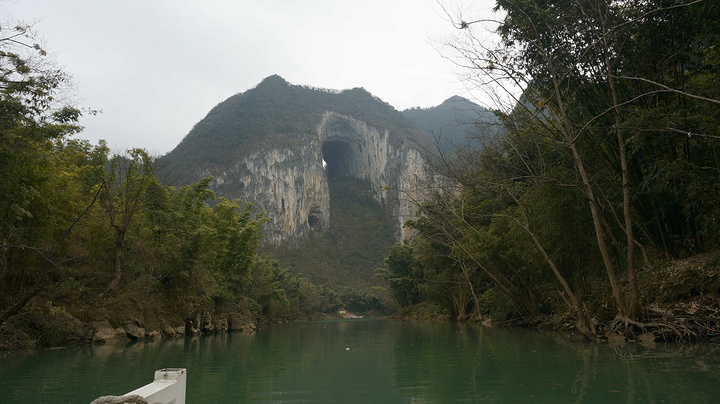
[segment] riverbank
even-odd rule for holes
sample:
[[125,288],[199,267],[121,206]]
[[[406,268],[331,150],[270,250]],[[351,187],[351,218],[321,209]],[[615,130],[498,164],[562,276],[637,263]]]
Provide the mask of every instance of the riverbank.
[[[109,343],[177,338],[192,335],[232,332],[252,332],[258,325],[286,321],[297,321],[341,317],[338,313],[319,313],[312,316],[270,317],[245,297],[219,305],[209,302],[197,304],[170,300],[136,284],[131,284],[117,293],[105,294],[90,290],[79,290],[67,295],[36,296],[21,313],[5,322],[0,328],[0,350],[34,349],[94,343]],[[632,326],[632,333],[618,333],[614,328],[616,324],[610,291],[600,287],[590,289],[593,293],[585,298],[595,306],[597,340],[618,343],[633,341],[655,342],[670,341],[715,341],[720,339],[720,254],[703,254],[680,260],[659,262],[638,272],[638,282],[642,304],[638,319]],[[521,318],[500,304],[478,316],[476,312],[453,317],[446,309],[430,303],[421,303],[398,313],[396,317],[408,319],[455,322],[480,322],[498,327],[543,329],[566,333],[575,333],[573,320],[569,310],[556,302],[550,302],[544,306],[548,308],[534,318]]]
[[264,299],[259,304],[257,299],[263,299],[264,295],[250,297],[244,296],[219,302],[208,299],[196,299],[189,295],[173,297],[157,292],[146,277],[141,277],[112,292],[79,286],[69,291],[55,290],[51,293],[41,293],[30,300],[23,310],[0,325],[0,350],[22,350],[61,347],[97,343],[117,343],[133,341],[169,339],[195,335],[234,332],[252,332],[261,324],[324,318],[332,314],[309,314],[297,309],[291,311],[288,298],[284,307],[275,302],[284,296]]
[[[174,312],[161,304],[148,304],[151,298],[138,301],[123,295],[127,311],[123,311],[112,302],[107,306],[93,304],[89,306],[60,305],[40,297],[33,300],[22,313],[12,318],[0,327],[0,350],[10,350],[47,348],[95,343],[113,343],[174,338],[211,333],[221,333],[233,331],[252,332],[257,326],[257,317],[239,303],[231,307],[207,308],[182,314]],[[107,301],[116,301],[111,296]]]
[[[714,342],[720,340],[720,253],[697,255],[683,259],[657,262],[653,265],[642,268],[637,274],[641,305],[637,320],[623,324],[616,317],[611,291],[600,283],[588,290],[584,300],[593,305],[596,336],[597,341],[614,343],[637,342],[652,343],[656,342],[703,341]],[[479,314],[471,313],[454,316],[441,306],[426,302],[407,308],[395,316],[400,318],[439,321],[457,321],[480,322],[494,326],[512,328],[534,328],[569,333],[575,333],[575,323],[572,313],[559,297],[553,301],[543,302],[544,311],[531,318],[522,317],[506,304],[496,302],[502,298],[494,295],[496,301],[484,306],[489,309]]]
[[[161,306],[155,306],[151,313],[133,310],[112,317],[112,321],[102,314],[107,308],[96,307],[97,316],[84,317],[83,321],[71,312],[78,308],[58,306],[49,301],[41,304],[42,299],[37,298],[19,315],[12,318],[0,327],[0,351],[27,350],[93,344],[111,344],[135,341],[150,341],[181,338],[206,334],[221,334],[231,332],[253,333],[260,325],[282,322],[301,321],[334,318],[346,318],[342,315],[319,314],[310,318],[289,318],[281,320],[267,318],[252,312],[240,302],[231,307],[207,308],[183,315],[165,310],[156,310]],[[132,307],[141,307],[138,301]]]

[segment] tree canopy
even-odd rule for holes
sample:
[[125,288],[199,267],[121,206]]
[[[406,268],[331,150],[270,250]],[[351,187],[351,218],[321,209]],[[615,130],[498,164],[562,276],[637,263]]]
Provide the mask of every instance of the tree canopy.
[[257,247],[266,218],[247,201],[219,199],[208,189],[209,177],[179,188],[161,184],[157,178],[156,159],[140,148],[113,155],[102,140],[97,146],[71,136],[83,130],[78,121],[82,114],[69,97],[70,77],[55,65],[38,43],[29,25],[4,26],[0,26],[0,349],[27,345],[57,345],[90,338],[89,322],[107,320],[116,325],[138,318],[157,325],[167,321],[182,324],[189,318],[217,311],[246,314],[259,321],[274,321],[312,317],[321,313],[335,313],[343,304],[337,292],[289,273],[268,257],[258,255]]
[[[643,331],[653,320],[638,309],[650,303],[639,291],[639,278],[648,279],[658,258],[679,258],[718,250],[718,212],[716,201],[720,195],[720,134],[716,124],[720,111],[717,43],[720,38],[720,7],[713,1],[497,0],[498,22],[492,28],[499,38],[495,45],[483,40],[488,20],[457,20],[458,36],[447,44],[448,55],[467,68],[470,84],[490,91],[492,99],[507,102],[498,106],[497,113],[507,132],[482,149],[466,149],[438,164],[438,174],[447,179],[434,184],[434,196],[421,205],[422,219],[410,223],[419,233],[414,249],[419,268],[426,267],[413,282],[430,284],[429,271],[439,272],[437,256],[445,256],[455,261],[455,274],[467,281],[454,284],[483,292],[464,306],[446,306],[457,315],[474,310],[478,316],[488,312],[487,299],[503,296],[507,316],[518,315],[528,321],[557,310],[567,310],[577,330],[591,338],[601,333]],[[426,294],[424,298],[441,302],[437,295]],[[460,292],[449,290],[445,293],[455,296]]]

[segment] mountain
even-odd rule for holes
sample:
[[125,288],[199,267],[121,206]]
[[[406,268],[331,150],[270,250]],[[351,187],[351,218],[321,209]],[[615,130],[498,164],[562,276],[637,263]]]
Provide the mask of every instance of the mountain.
[[244,155],[262,148],[297,140],[299,134],[315,132],[325,112],[331,111],[356,119],[374,127],[388,130],[392,142],[397,143],[406,140],[418,143],[427,142],[423,132],[408,119],[388,104],[361,88],[337,91],[290,84],[277,74],[266,78],[254,88],[230,97],[216,106],[199,122],[192,129],[175,149],[161,159],[167,170],[181,176],[181,182],[198,181],[200,168],[211,170],[227,167]]
[[374,276],[376,268],[382,267],[389,250],[396,241],[392,226],[393,222],[387,220],[382,207],[372,196],[367,183],[353,178],[330,178],[329,183],[331,223],[329,229],[321,233],[312,232],[300,249],[278,248],[265,248],[271,255],[292,272],[301,274],[313,282],[327,285],[335,290],[341,291],[346,288],[369,292],[376,286],[384,285],[379,278]]
[[298,247],[307,240],[311,232],[323,233],[331,227],[329,179],[348,177],[367,183],[370,194],[382,208],[397,241],[410,236],[402,224],[413,216],[416,188],[428,177],[422,150],[428,147],[427,136],[414,123],[388,104],[361,88],[340,91],[320,89],[290,84],[276,74],[265,79],[254,88],[231,97],[217,105],[193,128],[176,148],[159,160],[167,180],[179,185],[193,182],[207,176],[215,177],[210,187],[220,196],[242,199],[267,212],[270,220],[265,229],[264,240],[265,245]]
[[402,114],[413,122],[420,128],[425,131],[431,142],[444,151],[470,146],[475,147],[480,146],[485,138],[495,138],[501,131],[499,121],[494,113],[460,96],[452,96],[438,106],[427,108],[413,108],[402,111]]
[[457,147],[464,138],[465,128],[459,124],[483,119],[487,122],[496,122],[492,113],[460,97],[454,97],[434,108],[399,111],[361,88],[339,91],[290,84],[281,77],[275,75],[266,78],[254,88],[232,96],[217,105],[190,131],[176,148],[158,161],[167,180],[176,185],[189,184],[207,176],[213,177],[210,187],[219,196],[251,202],[270,219],[264,230],[263,249],[273,254],[283,266],[337,289],[349,287],[369,292],[376,283],[372,273],[382,262],[392,244],[412,236],[403,224],[416,216],[416,203],[422,200],[430,176],[425,152],[434,148],[428,134],[442,127],[442,145]]

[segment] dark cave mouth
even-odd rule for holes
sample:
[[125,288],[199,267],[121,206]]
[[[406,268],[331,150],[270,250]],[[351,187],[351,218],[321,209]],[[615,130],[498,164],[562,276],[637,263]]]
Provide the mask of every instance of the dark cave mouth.
[[350,163],[353,158],[352,148],[348,142],[336,140],[325,142],[322,147],[323,159],[326,163],[325,170],[328,178],[334,178],[352,176],[350,170]]
[[310,228],[314,230],[322,226],[323,220],[323,216],[321,211],[319,207],[314,206],[311,210],[308,216],[308,224]]
[[[329,188],[329,199],[331,211],[341,205],[347,207],[369,196],[372,200],[372,189],[368,179],[363,179],[358,171],[363,165],[358,159],[363,158],[363,153],[359,152],[360,145],[344,140],[328,140],[322,144],[322,152],[323,164]],[[308,224],[310,228],[316,230],[321,227],[323,217],[321,213],[311,208],[308,218]],[[352,202],[348,201],[346,193],[352,194]]]

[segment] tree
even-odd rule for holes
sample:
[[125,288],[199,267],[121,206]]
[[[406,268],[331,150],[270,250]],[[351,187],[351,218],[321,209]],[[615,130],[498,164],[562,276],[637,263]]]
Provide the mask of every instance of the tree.
[[256,257],[256,252],[261,235],[262,228],[267,219],[262,212],[258,214],[254,213],[254,205],[237,200],[230,201],[221,197],[212,210],[214,220],[213,225],[213,244],[215,260],[211,265],[218,273],[218,277],[225,293],[231,296],[239,294],[243,287],[251,281],[251,270],[254,265]]
[[[94,202],[92,194],[87,198],[77,193],[83,186],[82,181],[91,180],[82,173],[85,158],[71,158],[73,151],[90,150],[87,144],[66,142],[66,138],[82,130],[77,122],[81,112],[64,99],[70,77],[54,66],[38,43],[30,26],[19,24],[15,26],[0,25],[0,297],[0,324],[19,312],[32,297],[49,286],[59,277],[58,270],[65,254],[62,243],[66,240],[71,230]],[[55,198],[68,200],[69,204],[61,211],[55,203]]]
[[411,246],[404,244],[396,244],[391,249],[388,256],[385,260],[387,269],[381,268],[377,269],[377,274],[387,282],[390,294],[394,298],[394,303],[399,310],[413,305],[419,303],[418,277],[415,273],[417,269]]
[[103,179],[103,189],[100,201],[110,226],[114,231],[114,276],[108,286],[108,290],[115,290],[121,280],[122,272],[122,264],[121,259],[126,240],[126,236],[135,216],[143,207],[145,194],[149,186],[156,180],[152,158],[143,149],[130,149],[125,156],[115,155],[110,159],[107,170]]
[[[698,117],[688,119],[689,112],[696,108],[717,114],[716,100],[687,90],[682,86],[687,77],[700,76],[713,90],[718,88],[717,81],[709,81],[705,70],[690,71],[689,66],[718,65],[709,55],[708,38],[718,38],[717,20],[718,6],[702,0],[674,4],[666,1],[498,0],[496,10],[503,14],[494,27],[500,38],[495,47],[481,40],[475,29],[489,20],[459,20],[456,24],[463,34],[449,45],[457,62],[467,68],[472,83],[490,90],[492,99],[507,102],[501,105],[509,131],[539,139],[535,143],[550,146],[542,153],[518,154],[521,145],[508,138],[507,156],[515,155],[527,169],[523,177],[534,182],[555,181],[567,190],[581,190],[589,211],[597,247],[616,306],[618,324],[635,324],[639,299],[635,275],[636,267],[635,246],[645,251],[637,234],[653,237],[647,212],[652,212],[662,238],[670,238],[657,219],[668,200],[643,190],[659,176],[658,167],[648,167],[647,160],[655,153],[645,141],[646,133],[657,133],[664,142],[673,143],[667,133],[687,131],[688,138],[717,129],[708,125],[697,131]],[[575,178],[546,177],[548,164],[555,163],[563,152],[571,158]],[[522,219],[519,223],[526,231],[534,220],[524,215],[526,203],[511,185],[523,180],[517,178],[502,186],[519,207]],[[653,46],[653,41],[642,41],[661,32],[682,33],[682,46]],[[710,170],[688,162],[686,147],[680,161],[690,173],[709,173],[717,179],[717,164],[711,159],[703,161]],[[672,198],[692,228],[699,203],[685,204],[679,194]],[[684,117],[671,123],[669,119],[648,118],[651,111],[668,111],[668,107],[677,105]],[[688,32],[677,25],[689,21],[689,15],[702,22],[694,25],[702,28]],[[710,192],[695,191],[697,177],[684,186],[709,198],[717,188],[713,185]],[[630,293],[626,295],[621,280],[622,273],[626,276]],[[535,239],[538,250],[542,252],[545,241]],[[661,67],[658,61],[677,63]],[[686,123],[685,129],[676,129],[679,122]],[[624,247],[620,241],[619,233],[624,235]],[[661,72],[680,72],[684,73],[667,75]],[[689,236],[695,231],[680,230]],[[693,249],[701,244],[693,241]],[[713,208],[702,207],[706,213]]]

